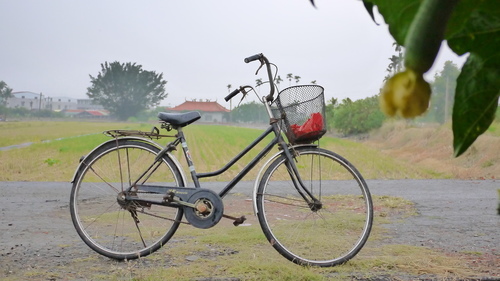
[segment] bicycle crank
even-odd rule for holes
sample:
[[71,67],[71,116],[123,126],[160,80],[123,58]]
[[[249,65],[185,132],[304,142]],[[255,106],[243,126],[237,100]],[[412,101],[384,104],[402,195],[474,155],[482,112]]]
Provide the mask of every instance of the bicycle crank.
[[207,189],[202,189],[195,192],[191,195],[187,201],[187,204],[183,207],[185,216],[188,222],[192,225],[198,228],[206,229],[211,227],[215,225],[219,222],[223,215],[224,209],[223,202],[219,195],[212,191]]

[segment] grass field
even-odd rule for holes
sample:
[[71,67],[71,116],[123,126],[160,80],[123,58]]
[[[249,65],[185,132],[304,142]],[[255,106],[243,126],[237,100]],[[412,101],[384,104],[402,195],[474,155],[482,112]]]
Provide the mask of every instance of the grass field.
[[[112,123],[98,122],[15,122],[11,123],[3,122],[0,126],[0,147],[29,143],[33,143],[26,147],[0,151],[0,181],[70,181],[76,167],[81,156],[85,155],[96,146],[109,138],[101,133],[108,129],[129,129],[149,131],[155,124]],[[190,150],[198,172],[207,172],[219,169],[260,134],[262,130],[237,127],[210,125],[192,125],[184,129]],[[357,167],[366,179],[429,178],[438,178],[447,177],[414,165],[410,165],[382,153],[377,150],[350,140],[326,137],[321,140],[321,146],[331,150],[346,158]],[[265,143],[261,143],[226,173],[209,180],[218,181],[227,181],[231,179],[264,147]],[[253,180],[258,171],[257,166],[244,180]],[[181,163],[185,165],[180,148],[174,154],[179,158]],[[172,139],[165,138],[157,141],[163,145]],[[277,153],[274,149],[271,154]]]

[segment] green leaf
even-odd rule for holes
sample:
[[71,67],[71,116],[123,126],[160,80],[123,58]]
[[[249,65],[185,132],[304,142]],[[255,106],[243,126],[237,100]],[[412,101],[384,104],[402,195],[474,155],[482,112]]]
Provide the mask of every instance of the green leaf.
[[457,80],[457,86],[453,111],[453,129],[454,139],[453,143],[455,156],[457,157],[464,153],[480,135],[486,131],[494,119],[500,96],[500,54],[484,58],[472,52],[462,69],[462,71]]
[[396,1],[392,0],[365,0],[365,2],[370,2],[377,6],[379,13],[384,17],[384,21],[389,25],[389,30],[391,34],[399,45],[404,45],[406,35],[420,4],[421,0],[400,0]]

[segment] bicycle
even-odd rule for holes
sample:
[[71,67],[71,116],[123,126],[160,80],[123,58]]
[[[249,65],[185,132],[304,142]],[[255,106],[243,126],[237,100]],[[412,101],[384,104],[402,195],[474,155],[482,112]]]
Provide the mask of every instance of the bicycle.
[[[233,220],[236,226],[244,222],[245,217],[235,217],[225,214],[223,200],[230,190],[274,148],[278,146],[278,151],[265,162],[257,176],[252,197],[254,210],[265,236],[272,246],[283,256],[296,264],[326,267],[344,263],[356,255],[368,240],[373,220],[373,208],[371,196],[366,182],[356,168],[340,155],[318,146],[319,139],[326,133],[323,88],[316,85],[294,86],[281,90],[275,100],[274,95],[276,86],[273,82],[278,70],[262,53],[244,59],[246,63],[258,60],[261,64],[256,73],[265,65],[270,86],[269,94],[260,98],[270,118],[270,126],[242,151],[217,171],[200,173],[196,171],[183,129],[200,118],[199,112],[175,113],[159,113],[161,128],[178,132],[174,136],[162,135],[156,126],[151,132],[126,130],[111,130],[105,132],[111,139],[101,144],[81,159],[73,178],[70,202],[71,218],[78,234],[89,247],[101,255],[118,260],[128,260],[146,256],[156,251],[171,239],[182,222],[203,229],[215,226],[223,217]],[[199,179],[221,175],[269,135],[275,136],[219,193],[201,187]],[[194,187],[187,187],[188,181],[179,162],[171,152],[181,145]],[[252,86],[241,86],[225,97],[226,102],[241,92],[243,97],[251,91],[257,94]],[[152,140],[171,136],[175,139],[163,147]],[[274,76],[271,67],[276,69]]]

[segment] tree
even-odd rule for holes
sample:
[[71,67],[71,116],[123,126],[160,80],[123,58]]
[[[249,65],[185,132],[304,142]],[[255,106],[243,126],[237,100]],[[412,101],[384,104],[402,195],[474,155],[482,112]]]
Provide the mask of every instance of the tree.
[[288,73],[287,76],[288,81],[289,79],[289,86],[291,86],[291,82],[293,78],[293,74],[292,73]]
[[457,80],[452,117],[453,141],[454,153],[457,157],[466,151],[478,137],[486,131],[495,118],[500,96],[500,39],[500,6],[497,1],[457,0],[398,0],[362,0],[372,19],[375,6],[389,26],[389,30],[397,43],[405,47],[405,72],[399,72],[386,82],[381,99],[384,111],[390,115],[399,114],[405,117],[416,117],[427,110],[432,90],[422,75],[432,66],[443,40],[447,40],[447,45],[459,56],[469,54]]
[[255,122],[264,123],[270,121],[266,111],[265,107],[262,103],[258,103],[253,101],[249,103],[242,104],[235,108],[232,112],[235,121],[244,122]]
[[13,97],[12,90],[12,89],[8,87],[8,86],[4,81],[0,81],[0,104],[4,106],[6,105],[7,99]]
[[460,71],[456,65],[451,61],[446,61],[444,65],[443,70],[439,73],[435,73],[434,80],[431,86],[433,94],[432,94],[430,103],[431,105],[431,109],[429,113],[430,117],[436,122],[443,123],[447,121],[451,115],[456,86],[456,80],[460,73]]
[[386,70],[389,74],[384,78],[384,82],[388,80],[394,75],[399,72],[403,69],[403,62],[404,62],[402,46],[395,42],[394,41],[393,46],[395,46],[395,50],[397,55],[393,55],[389,60],[391,61]]
[[275,83],[279,86],[282,81],[283,81],[281,77],[278,75],[275,79]]
[[293,77],[296,83],[297,84],[298,84],[301,78],[301,77],[296,75],[296,76]]
[[163,74],[157,74],[153,71],[147,71],[143,70],[141,65],[137,65],[134,63],[129,63],[123,64],[116,61],[109,64],[106,62],[101,65],[101,71],[96,77],[90,76],[92,86],[87,89],[87,95],[97,103],[101,105],[108,110],[120,120],[125,120],[130,117],[151,106],[156,106],[168,95],[165,91],[165,85],[167,81],[163,80]]
[[[335,107],[333,117],[333,126],[341,133],[346,135],[366,133],[373,129],[380,128],[385,118],[384,114],[379,109],[379,99],[377,95],[360,100],[353,101],[348,98],[344,99],[338,107]],[[331,101],[332,105],[338,101],[332,99]]]

